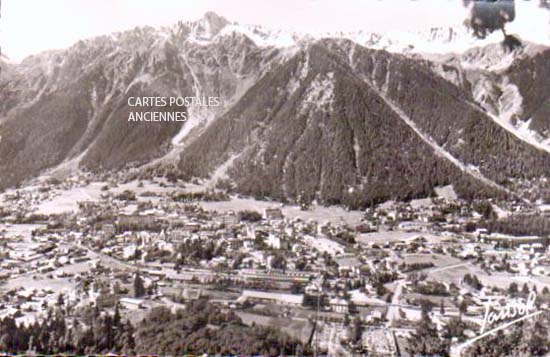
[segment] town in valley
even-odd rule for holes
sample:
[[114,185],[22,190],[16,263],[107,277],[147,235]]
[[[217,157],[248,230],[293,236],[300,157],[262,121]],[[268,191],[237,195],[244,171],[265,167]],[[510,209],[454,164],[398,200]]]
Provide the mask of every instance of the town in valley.
[[[7,320],[19,326],[46,326],[52,330],[51,320],[61,319],[66,341],[58,335],[56,340],[82,353],[145,353],[146,343],[153,335],[139,326],[178,322],[178,310],[190,315],[209,311],[208,319],[194,327],[219,333],[232,324],[254,329],[276,330],[279,347],[266,353],[297,355],[340,355],[357,354],[391,356],[412,355],[420,351],[443,355],[481,334],[488,304],[525,303],[530,296],[536,296],[533,309],[545,310],[550,299],[550,270],[547,204],[528,204],[520,200],[458,200],[451,186],[436,189],[433,196],[404,202],[386,201],[360,211],[311,203],[285,204],[242,196],[214,187],[157,177],[143,179],[81,174],[65,178],[42,177],[16,189],[6,190],[0,197],[0,350],[12,351],[16,338],[6,331]],[[152,353],[169,355],[197,352],[197,343],[176,347],[168,343]],[[43,346],[36,335],[25,347],[32,353],[61,349],[63,345]],[[491,336],[465,348],[472,353],[491,341]],[[230,353],[228,347],[206,347],[208,353]],[[95,348],[84,343],[90,328]]]

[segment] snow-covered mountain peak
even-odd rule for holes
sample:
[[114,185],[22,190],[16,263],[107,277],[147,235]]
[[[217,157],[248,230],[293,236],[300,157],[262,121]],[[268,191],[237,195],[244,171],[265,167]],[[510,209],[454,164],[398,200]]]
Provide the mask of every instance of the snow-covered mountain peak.
[[233,24],[226,27],[220,32],[219,37],[227,36],[233,34],[240,34],[246,36],[258,46],[261,47],[290,47],[295,45],[303,39],[305,35],[282,30],[272,30],[256,25],[245,25]]
[[[194,22],[186,23],[186,39],[196,44],[207,45],[215,41],[223,40],[227,36],[241,35],[246,37],[260,47],[275,47],[282,48],[295,46],[324,38],[339,38],[351,40],[363,46],[395,53],[440,54],[462,54],[473,48],[502,43],[504,38],[502,32],[495,32],[482,39],[476,38],[467,26],[462,23],[458,23],[445,27],[432,27],[411,31],[393,31],[381,32],[361,30],[346,32],[341,31],[308,33],[281,29],[272,29],[258,25],[253,25],[233,23],[214,13],[209,12],[201,19]],[[511,34],[523,38],[523,34],[513,32]]]
[[[205,46],[217,43],[221,43],[229,37],[240,36],[249,40],[257,46],[262,48],[271,47],[282,49],[299,48],[306,44],[325,38],[348,39],[358,44],[369,48],[383,50],[394,53],[409,54],[418,54],[424,57],[429,57],[435,55],[462,55],[475,48],[480,48],[490,45],[501,44],[504,38],[501,32],[494,32],[482,40],[475,37],[471,31],[462,23],[458,23],[445,27],[431,27],[419,30],[378,32],[369,30],[322,32],[301,32],[290,30],[269,28],[260,25],[240,24],[229,20],[213,12],[207,12],[203,17],[195,21],[180,22],[172,26],[158,28],[148,27],[138,27],[130,30],[81,41],[77,44],[112,49],[123,48],[129,51],[142,53],[150,51],[156,47],[163,48],[162,44],[169,40],[176,44],[187,42],[194,45]],[[521,31],[516,32],[511,29],[509,34],[537,43],[541,41],[533,41]],[[542,44],[549,45],[550,41]]]
[[382,33],[358,31],[359,32],[343,35],[360,44],[370,48],[381,49],[391,52],[398,53],[442,54],[449,53],[462,53],[473,47],[486,45],[501,42],[503,38],[501,33],[497,33],[493,34],[482,40],[475,38],[466,26],[459,24],[454,26],[444,27],[434,27],[416,31],[394,31]]
[[193,22],[190,38],[191,39],[199,42],[212,40],[216,35],[230,23],[228,20],[221,16],[220,16],[213,12],[206,12],[203,18],[194,23]]

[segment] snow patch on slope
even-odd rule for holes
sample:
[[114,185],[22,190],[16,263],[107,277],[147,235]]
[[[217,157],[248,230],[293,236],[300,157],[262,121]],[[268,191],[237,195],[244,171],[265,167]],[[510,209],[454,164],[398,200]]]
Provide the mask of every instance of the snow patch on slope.
[[143,83],[147,85],[150,85],[153,80],[154,79],[152,75],[148,73],[141,73],[140,75],[136,76],[133,80],[128,86],[125,93],[129,93],[127,92],[135,85],[141,83]]
[[530,128],[531,120],[533,119],[528,119],[530,120],[523,121],[519,123],[516,128],[519,134],[524,137],[528,138],[533,141],[537,142],[547,148],[547,151],[550,151],[550,138],[545,138],[535,131]]
[[512,51],[506,51],[499,42],[491,45],[487,45],[483,47],[477,47],[465,53],[460,60],[461,67],[465,69],[482,69],[494,72],[501,72],[507,69],[515,62],[517,58],[523,55],[523,51],[521,49]]
[[[171,143],[174,148],[179,148],[183,141],[194,128],[202,124],[208,123],[213,118],[213,114],[206,108],[194,106],[189,106],[187,109],[187,119],[178,133],[172,139]],[[188,60],[186,55],[181,55],[180,58],[185,67],[189,72],[193,80],[193,89],[195,97],[199,98],[204,94],[198,77]]]
[[435,187],[434,190],[438,197],[444,198],[445,199],[449,201],[454,201],[458,199],[458,196],[455,191],[453,185],[446,185],[448,186]]
[[[488,79],[483,79],[477,82],[474,87],[474,99],[487,111],[483,112],[488,115],[491,119],[503,128],[524,142],[536,148],[550,153],[550,138],[544,138],[538,133],[530,128],[531,119],[522,118],[523,112],[523,98],[517,86],[510,82],[509,77],[503,77],[500,83],[496,82],[495,84]],[[495,96],[495,90],[500,93],[493,108],[491,104],[490,98]],[[476,109],[480,109],[475,106]]]
[[287,86],[288,92],[291,95],[299,88],[303,80],[305,80],[309,72],[309,53],[306,52],[304,61],[301,62],[298,69],[298,75],[296,76],[291,77]]
[[499,98],[498,102],[499,118],[506,123],[511,124],[513,118],[521,115],[523,103],[523,99],[517,86],[511,83],[507,77],[505,77],[500,87],[502,91],[502,94]]
[[233,34],[240,34],[244,35],[260,47],[277,47],[281,48],[294,46],[299,40],[299,36],[291,32],[280,30],[269,31],[258,26],[252,26],[234,24],[226,26],[219,34],[219,37],[229,36]]
[[358,139],[354,131],[353,135],[353,139],[354,145],[353,143],[354,156],[354,160],[356,172],[359,178],[361,176],[360,173],[360,163],[361,151],[361,147]]
[[325,75],[317,74],[315,78],[311,83],[305,94],[305,97],[300,111],[303,113],[309,109],[316,108],[326,112],[331,112],[333,108],[334,92],[334,72],[330,72]]
[[243,152],[240,153],[231,155],[228,160],[218,167],[212,175],[207,185],[213,187],[219,180],[228,179],[229,177],[227,172],[230,167],[231,167],[233,163],[242,153]]

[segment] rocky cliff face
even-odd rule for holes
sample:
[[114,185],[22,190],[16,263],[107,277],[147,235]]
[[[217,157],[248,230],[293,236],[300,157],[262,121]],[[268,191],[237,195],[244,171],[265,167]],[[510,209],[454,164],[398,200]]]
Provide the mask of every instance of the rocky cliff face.
[[550,49],[541,49],[532,56],[523,58],[512,65],[508,70],[506,74],[510,78],[510,82],[516,85],[522,100],[523,107],[522,116],[525,120],[530,120],[529,128],[540,135],[540,139],[550,143],[550,80]]
[[[228,106],[245,91],[280,55],[276,48],[261,49],[243,35],[231,35],[207,44],[196,43],[196,39],[207,35],[205,31],[219,31],[220,19],[209,16],[197,23],[181,24],[169,29],[139,28],[126,32],[79,42],[67,50],[50,52],[28,58],[20,65],[6,67],[1,79],[0,131],[2,138],[0,142],[0,186],[5,187],[52,167],[68,162],[86,169],[115,169],[130,165],[141,165],[164,154],[192,131],[203,126],[225,108],[203,109],[189,108],[187,123],[128,123],[129,111],[136,110],[128,105],[128,97],[169,96],[217,96]],[[175,111],[179,108],[144,108],[139,110]]]
[[[0,188],[9,186],[48,170],[113,170],[128,167],[176,167],[182,177],[227,178],[238,192],[290,201],[300,197],[329,204],[344,203],[356,207],[390,198],[409,198],[429,195],[435,186],[451,184],[464,196],[493,195],[506,192],[510,179],[532,179],[550,176],[550,155],[545,143],[548,133],[547,49],[510,54],[510,62],[500,66],[491,59],[496,47],[475,48],[461,55],[421,55],[407,51],[403,54],[363,47],[365,36],[354,39],[312,39],[233,24],[211,12],[199,21],[161,29],[145,28],[79,42],[67,50],[50,52],[28,58],[20,65],[4,65],[0,85]],[[136,110],[128,105],[128,98],[153,96],[221,97],[222,107],[188,107],[186,123],[139,123],[126,121],[130,112]],[[431,30],[432,40],[454,41],[457,33]],[[140,110],[181,111],[181,107],[140,108]],[[383,39],[370,36],[371,46],[378,48]]]

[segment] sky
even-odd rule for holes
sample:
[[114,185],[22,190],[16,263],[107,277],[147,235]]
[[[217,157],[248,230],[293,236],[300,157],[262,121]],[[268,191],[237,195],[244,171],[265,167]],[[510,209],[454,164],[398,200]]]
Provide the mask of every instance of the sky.
[[[213,11],[232,21],[244,24],[258,24],[273,28],[304,32],[328,32],[366,30],[389,31],[402,31],[457,24],[463,21],[466,13],[461,0],[46,0],[3,0],[0,21],[0,43],[3,54],[13,61],[19,61],[27,56],[44,50],[68,47],[80,39],[121,31],[144,25],[158,26],[171,25],[180,20],[198,20],[206,11]],[[532,21],[534,14],[539,19],[543,11],[534,7],[535,1],[517,1],[517,17],[514,25],[530,26],[535,32],[542,27],[550,34],[550,20]]]

